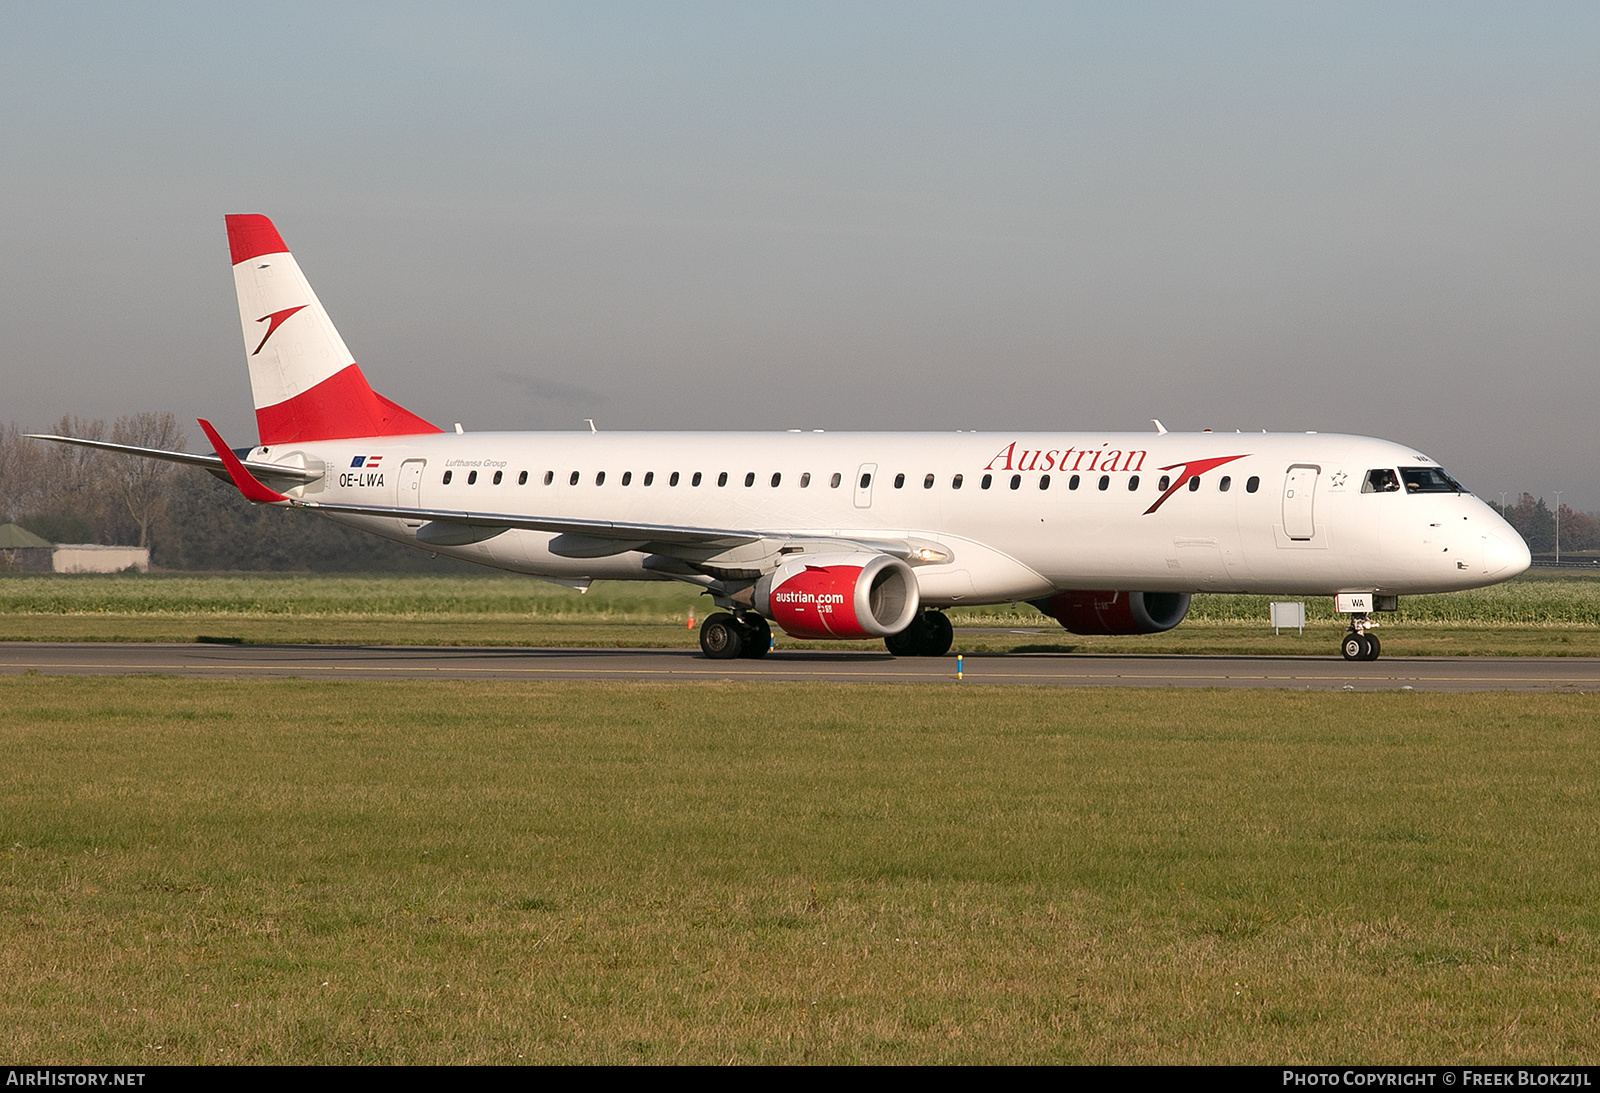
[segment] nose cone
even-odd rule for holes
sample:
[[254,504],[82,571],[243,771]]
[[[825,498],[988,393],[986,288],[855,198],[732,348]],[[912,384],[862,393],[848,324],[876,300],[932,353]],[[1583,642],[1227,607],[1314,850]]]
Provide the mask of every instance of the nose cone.
[[[1506,526],[1500,534],[1488,534],[1484,536],[1484,553],[1485,573],[1500,580],[1507,580],[1527,570],[1531,563],[1531,554],[1526,544],[1514,530]],[[1509,536],[1509,541],[1503,536]]]

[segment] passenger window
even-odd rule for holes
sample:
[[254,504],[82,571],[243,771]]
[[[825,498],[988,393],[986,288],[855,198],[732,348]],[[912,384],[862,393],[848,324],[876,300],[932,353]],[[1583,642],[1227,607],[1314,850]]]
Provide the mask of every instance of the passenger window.
[[654,476],[653,470],[645,473],[642,482],[643,486],[648,487],[653,484]]
[[961,489],[963,482],[963,474],[956,474],[952,480],[952,488],[957,490]]
[[554,476],[554,471],[547,470],[543,480],[544,486],[549,486],[553,484]]
[[1051,481],[1051,477],[1049,474],[1045,474],[1040,477],[1039,488],[1041,490],[1048,490]]
[[1075,473],[1068,481],[1068,487],[1069,491],[1075,491],[1079,488],[1081,481],[1081,477]]
[[744,481],[744,486],[747,488],[753,487],[755,476],[754,472],[747,472]]
[[475,470],[469,472],[468,480],[468,484],[472,485],[476,483],[478,472]]
[[894,483],[894,488],[899,489],[903,487],[905,480],[905,475],[901,473],[895,476]]
[[924,489],[932,489],[935,483],[935,477],[932,473],[925,476],[924,485]]
[[727,472],[721,472],[718,477],[717,484],[720,487],[725,487],[728,480],[728,476]]
[[841,474],[836,472],[832,476],[830,482],[830,488],[839,488],[842,482],[842,478]]
[[1394,470],[1386,468],[1368,470],[1362,486],[1361,493],[1379,493],[1398,492],[1400,488],[1398,476]]
[[670,473],[668,482],[670,487],[674,487],[678,485],[680,480],[680,473],[676,471]]
[[1140,475],[1134,475],[1129,478],[1128,488],[1130,492],[1137,491],[1140,483]]
[[771,487],[776,488],[780,485],[781,477],[781,473],[775,472],[771,478]]
[[800,488],[804,489],[809,487],[811,476],[809,472],[803,472],[800,481]]
[[1170,486],[1171,482],[1170,476],[1166,475],[1162,475],[1159,479],[1157,488],[1162,492],[1167,491]]
[[1109,475],[1102,475],[1098,482],[1098,489],[1103,492],[1109,488],[1110,480]]
[[702,481],[702,472],[696,471],[691,478],[691,487],[698,487]]
[[1219,481],[1218,487],[1220,492],[1228,492],[1231,486],[1231,476],[1223,476]]
[[492,484],[497,485],[501,484],[503,477],[503,471],[498,470],[493,474]]
[[525,469],[524,471],[520,472],[518,482],[519,485],[526,485],[528,480],[529,474]]
[[632,475],[632,471],[625,471],[621,480],[621,485],[625,487],[631,485]]
[[1010,489],[1014,491],[1020,489],[1021,479],[1021,475],[1013,475],[1010,481]]
[[1252,494],[1258,491],[1260,483],[1259,476],[1252,476],[1247,479],[1246,486],[1247,492]]
[[860,480],[859,488],[866,489],[870,487],[871,483],[871,473],[863,473]]
[[451,483],[453,475],[453,471],[447,469],[444,473],[442,480],[442,484],[447,485]]
[[992,484],[993,478],[992,474],[985,474],[982,479],[979,487],[984,490],[990,489]]
[[1192,492],[1200,490],[1201,480],[1200,476],[1194,476],[1189,480],[1188,489]]
[[578,485],[580,478],[580,472],[574,471],[570,474],[569,485],[574,486]]
[[600,486],[604,484],[606,475],[604,471],[596,473],[595,484],[596,486]]

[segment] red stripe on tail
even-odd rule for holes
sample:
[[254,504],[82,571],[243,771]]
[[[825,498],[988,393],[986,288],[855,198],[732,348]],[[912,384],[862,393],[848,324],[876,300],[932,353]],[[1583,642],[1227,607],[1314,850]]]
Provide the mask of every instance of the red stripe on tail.
[[303,393],[276,404],[256,409],[260,444],[269,445],[332,439],[441,433],[441,429],[372,390],[357,364],[352,364]]

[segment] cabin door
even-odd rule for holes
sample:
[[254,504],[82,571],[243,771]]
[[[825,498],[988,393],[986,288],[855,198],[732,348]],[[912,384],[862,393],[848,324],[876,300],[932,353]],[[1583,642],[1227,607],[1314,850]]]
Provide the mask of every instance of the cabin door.
[[[423,475],[426,464],[425,460],[406,460],[402,465],[397,484],[397,504],[399,508],[421,509],[421,487]],[[405,524],[409,527],[421,526],[422,521],[407,520]]]
[[1310,540],[1315,534],[1314,500],[1321,467],[1310,465],[1294,465],[1288,469],[1285,481],[1282,512],[1284,532],[1287,537],[1294,540]]

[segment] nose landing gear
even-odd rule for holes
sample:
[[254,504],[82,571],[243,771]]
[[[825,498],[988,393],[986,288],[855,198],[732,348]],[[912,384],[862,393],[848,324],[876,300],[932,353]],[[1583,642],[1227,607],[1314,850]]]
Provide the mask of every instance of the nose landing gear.
[[1376,635],[1369,632],[1375,624],[1370,622],[1366,613],[1352,613],[1350,627],[1341,643],[1341,654],[1346,661],[1374,661],[1378,659],[1381,651],[1381,645]]

